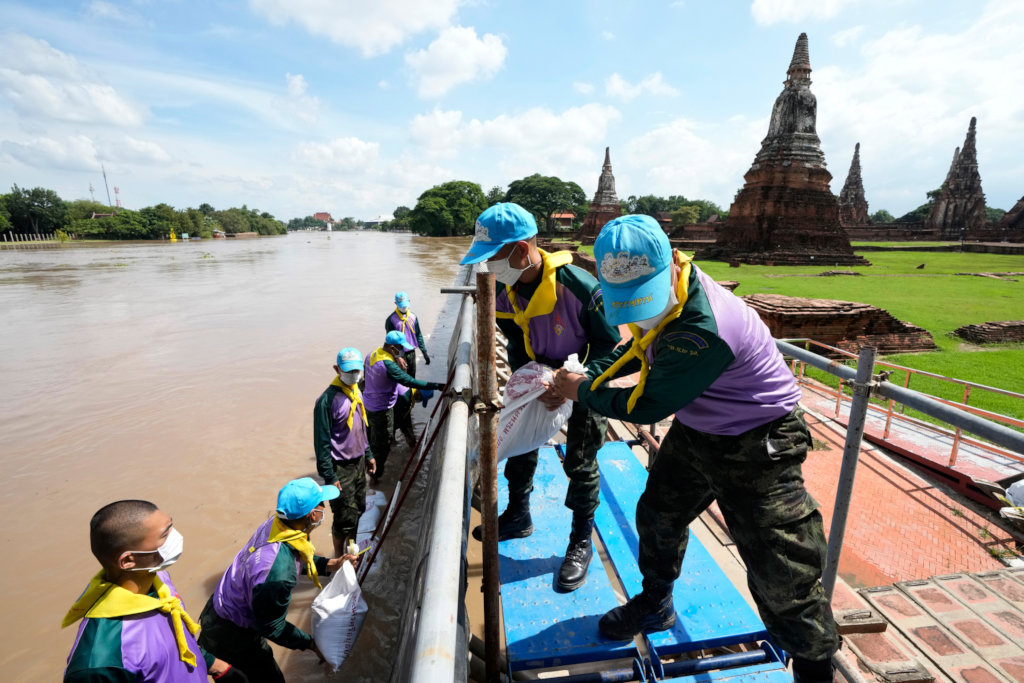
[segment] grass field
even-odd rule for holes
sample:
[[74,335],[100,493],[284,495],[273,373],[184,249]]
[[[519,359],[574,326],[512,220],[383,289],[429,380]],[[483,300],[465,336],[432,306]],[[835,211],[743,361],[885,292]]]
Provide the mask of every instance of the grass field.
[[[1024,344],[974,346],[949,335],[961,325],[995,321],[1024,320],[1024,276],[1007,276],[1002,279],[957,274],[962,273],[1024,273],[1024,256],[946,252],[873,251],[860,253],[873,265],[866,267],[838,267],[861,275],[821,277],[815,275],[833,268],[828,265],[799,267],[743,265],[733,269],[723,262],[697,261],[699,266],[717,280],[739,280],[738,295],[766,293],[867,303],[886,310],[897,318],[930,331],[938,348],[936,352],[887,356],[878,360],[1024,394]],[[973,390],[969,404],[1024,420],[1024,401]],[[957,401],[962,400],[962,387],[918,376],[911,380],[910,388]],[[889,380],[903,384],[903,373],[896,373]],[[592,255],[592,247],[579,247]]]

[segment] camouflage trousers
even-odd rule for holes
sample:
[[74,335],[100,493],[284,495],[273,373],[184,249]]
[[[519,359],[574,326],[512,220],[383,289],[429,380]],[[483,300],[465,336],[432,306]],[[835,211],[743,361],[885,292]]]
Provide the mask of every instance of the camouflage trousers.
[[390,452],[395,426],[395,407],[380,411],[366,411],[369,444],[376,461],[376,477],[381,478]]
[[[567,425],[566,453],[562,465],[565,473],[569,480],[565,501],[565,506],[581,514],[592,514],[599,504],[600,476],[595,454],[605,441],[607,426],[607,418],[584,408],[575,403]],[[508,458],[505,467],[505,477],[508,482],[510,501],[524,498],[532,492],[534,475],[538,460],[538,450]]]
[[343,539],[348,538],[355,538],[358,527],[359,518],[365,511],[366,500],[365,457],[360,457],[351,460],[335,461],[334,466],[334,471],[336,479],[341,486],[341,493],[339,497],[330,501],[330,505],[333,513],[332,534],[335,538]]
[[820,582],[827,545],[818,506],[804,488],[801,466],[811,441],[800,407],[786,416],[737,436],[713,435],[694,430],[674,421],[651,467],[645,490],[637,505],[636,521],[639,535],[639,563],[645,590],[667,590],[679,575],[688,539],[688,526],[716,499],[747,570],[748,585],[769,633],[776,644],[794,656],[814,661],[828,658],[838,649],[839,639],[831,608]]

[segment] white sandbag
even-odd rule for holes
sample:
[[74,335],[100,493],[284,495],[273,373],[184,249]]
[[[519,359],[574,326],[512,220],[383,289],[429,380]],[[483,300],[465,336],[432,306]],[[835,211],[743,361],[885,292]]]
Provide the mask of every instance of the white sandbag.
[[312,603],[312,627],[315,643],[333,671],[337,671],[352,649],[357,638],[367,611],[367,605],[361,594],[354,569],[351,563],[346,561]]
[[567,401],[554,411],[549,411],[537,398],[542,395],[553,378],[553,369],[538,362],[531,361],[514,372],[505,385],[502,399],[504,407],[500,413],[497,432],[497,458],[499,462],[505,458],[529,452],[542,446],[555,436],[568,419],[572,411],[572,403]]
[[1019,480],[1006,489],[1006,496],[1014,506],[1020,507],[1024,507],[1024,480]]
[[357,534],[366,533],[372,533],[377,527],[380,517],[381,508],[374,505],[368,505],[365,512],[360,517],[358,523]]

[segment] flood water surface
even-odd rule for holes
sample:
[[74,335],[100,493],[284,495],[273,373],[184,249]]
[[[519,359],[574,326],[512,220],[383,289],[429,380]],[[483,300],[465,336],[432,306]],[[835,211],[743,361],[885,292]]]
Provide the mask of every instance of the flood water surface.
[[[0,309],[5,320],[0,338],[0,446],[6,474],[0,500],[5,550],[1,557],[6,612],[0,668],[6,681],[59,680],[77,628],[59,629],[62,616],[99,568],[89,549],[88,522],[93,513],[108,502],[128,498],[149,499],[172,516],[186,543],[183,556],[170,572],[192,616],[197,617],[222,572],[251,533],[273,510],[277,491],[288,479],[315,474],[312,444],[312,404],[332,378],[335,353],[343,346],[356,346],[364,355],[381,345],[396,290],[408,291],[426,337],[433,329],[445,298],[438,289],[451,283],[469,241],[353,232],[349,233],[298,233],[276,238],[152,244],[116,244],[33,251],[0,251]],[[379,588],[389,583],[383,575],[366,587],[371,611],[388,612],[384,621],[369,620],[357,645],[376,652],[367,659],[385,681],[391,656],[387,623],[401,612],[400,599]],[[324,672],[311,653],[275,650],[289,681],[323,680]],[[420,359],[418,376],[443,381],[446,340],[427,338],[427,347],[435,362],[427,368]],[[302,579],[289,618],[308,631],[308,605],[315,591]],[[311,536],[320,553],[331,554],[329,522]],[[409,450],[397,445],[387,468],[393,481]],[[347,679],[377,678],[359,666]],[[384,560],[378,572],[404,572]]]

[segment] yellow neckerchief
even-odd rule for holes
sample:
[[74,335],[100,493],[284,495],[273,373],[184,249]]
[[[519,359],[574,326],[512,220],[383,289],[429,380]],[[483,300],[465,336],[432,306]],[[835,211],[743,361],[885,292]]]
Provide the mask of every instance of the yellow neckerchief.
[[688,283],[691,272],[691,258],[677,251],[676,262],[681,269],[676,289],[678,302],[660,323],[644,335],[642,328],[631,323],[627,325],[632,335],[632,343],[629,350],[624,354],[591,384],[591,390],[595,389],[605,381],[615,375],[619,369],[635,357],[641,361],[640,377],[627,402],[627,412],[631,412],[643,392],[650,367],[646,352],[665,326],[679,317],[688,298]]
[[401,331],[404,335],[408,321],[408,319],[412,312],[407,309],[406,313],[403,314],[400,309],[396,306],[395,312],[399,318],[402,324]]
[[533,361],[537,359],[532,347],[530,339],[529,322],[532,318],[548,314],[552,312],[556,303],[557,295],[556,282],[557,268],[572,263],[572,252],[559,252],[549,253],[538,249],[541,255],[542,263],[542,273],[540,281],[525,310],[520,309],[517,302],[517,296],[511,285],[506,285],[506,295],[514,312],[496,312],[496,317],[503,319],[512,319],[518,327],[522,330],[526,352]]
[[383,360],[395,362],[394,356],[386,351],[381,346],[372,353],[368,362],[366,365],[368,369],[377,363]]
[[83,593],[69,610],[62,622],[62,628],[70,625],[82,618],[112,618],[133,615],[157,610],[169,614],[180,660],[194,669],[197,663],[196,655],[191,651],[186,640],[184,631],[186,627],[193,636],[199,632],[200,627],[185,610],[179,598],[173,595],[170,589],[158,576],[154,576],[153,584],[158,597],[134,593],[106,580],[102,569],[92,579]]
[[[297,551],[305,561],[307,573],[318,588],[322,588],[314,562],[314,555],[315,549],[308,536],[305,532],[291,528],[285,525],[280,518],[275,516],[273,520],[267,543],[286,543]],[[256,551],[256,546],[250,546],[248,550],[251,553]]]
[[350,410],[346,422],[350,431],[353,426],[353,415],[355,414],[357,407],[361,408],[361,414],[364,425],[368,425],[365,406],[361,397],[361,394],[357,385],[350,386],[341,381],[340,376],[336,376],[331,385],[339,388],[350,401]]

